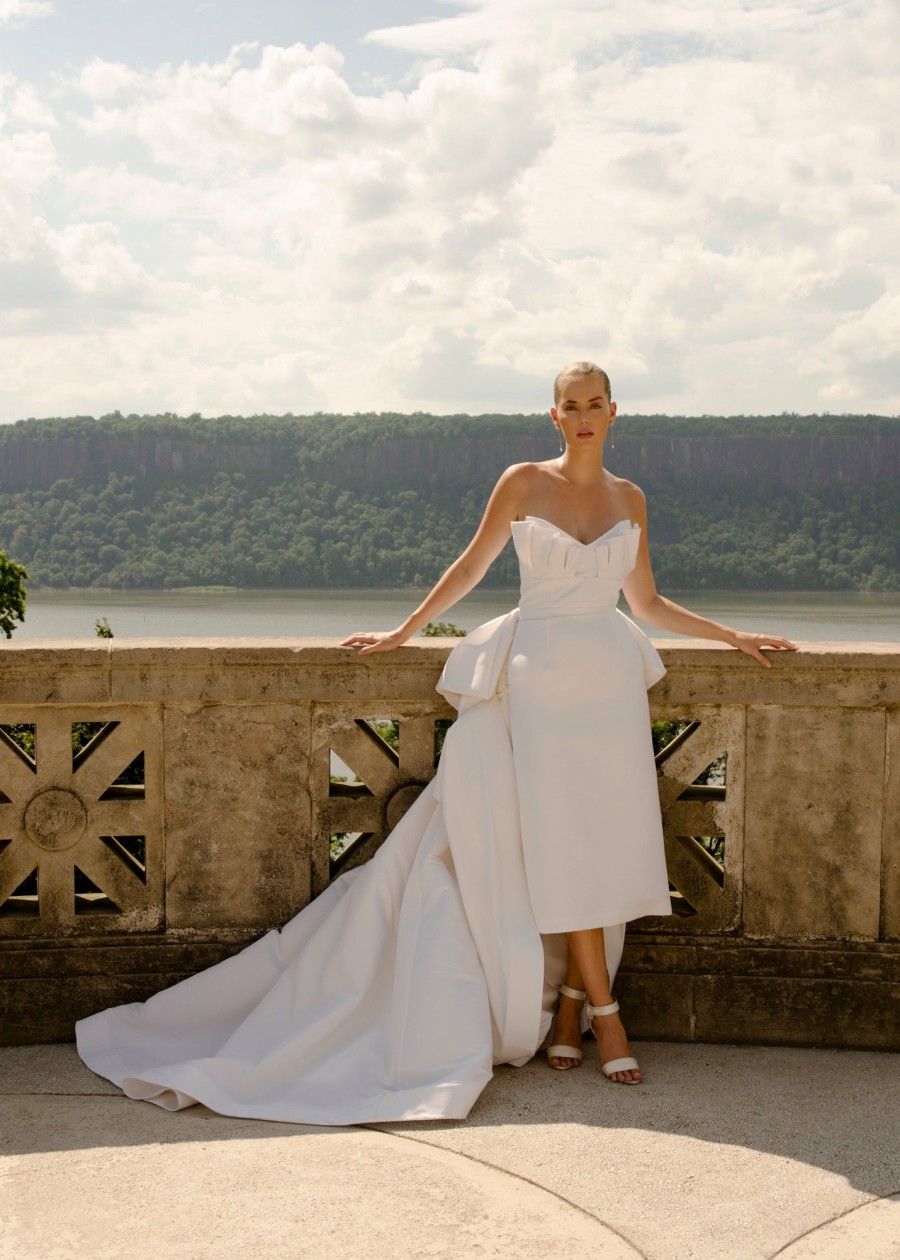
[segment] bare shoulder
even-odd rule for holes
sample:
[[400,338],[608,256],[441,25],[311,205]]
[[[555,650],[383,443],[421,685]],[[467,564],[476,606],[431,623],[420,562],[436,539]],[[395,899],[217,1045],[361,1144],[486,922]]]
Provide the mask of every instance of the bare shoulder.
[[492,496],[492,500],[501,499],[505,508],[511,509],[511,516],[515,518],[517,505],[530,497],[536,482],[541,477],[540,464],[526,462],[512,465],[506,468],[497,481]]
[[639,486],[627,479],[616,477],[614,482],[616,490],[628,506],[632,520],[641,524],[646,524],[647,511],[645,495]]
[[536,462],[523,462],[507,467],[499,479],[498,484],[502,483],[509,486],[526,488],[533,484],[541,476],[543,465]]

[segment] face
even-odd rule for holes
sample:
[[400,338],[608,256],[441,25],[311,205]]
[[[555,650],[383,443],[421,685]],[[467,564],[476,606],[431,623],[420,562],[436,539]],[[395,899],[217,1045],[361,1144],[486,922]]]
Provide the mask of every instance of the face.
[[561,428],[568,446],[602,444],[616,413],[616,404],[611,402],[607,396],[603,379],[597,376],[568,377],[563,381],[559,403],[550,410],[555,423]]

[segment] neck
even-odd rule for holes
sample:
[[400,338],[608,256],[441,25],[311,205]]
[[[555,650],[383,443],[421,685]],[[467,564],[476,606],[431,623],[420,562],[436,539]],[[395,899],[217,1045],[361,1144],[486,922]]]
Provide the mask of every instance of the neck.
[[568,447],[556,462],[560,472],[571,483],[583,486],[594,485],[605,480],[606,471],[603,464],[602,447],[598,451],[584,450],[576,450]]

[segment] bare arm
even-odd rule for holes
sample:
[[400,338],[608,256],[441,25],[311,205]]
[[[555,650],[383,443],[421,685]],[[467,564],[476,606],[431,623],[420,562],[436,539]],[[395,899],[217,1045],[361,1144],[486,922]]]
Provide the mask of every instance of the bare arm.
[[641,526],[641,535],[636,565],[623,584],[623,592],[634,615],[649,624],[680,634],[722,642],[746,652],[767,667],[771,664],[759,649],[764,646],[797,650],[796,645],[780,636],[742,632],[697,614],[657,593],[651,569],[647,539],[647,522],[646,501],[642,491],[635,485],[630,506],[632,520]]
[[527,473],[527,465],[514,465],[506,470],[499,479],[490,497],[481,522],[469,545],[448,568],[419,607],[396,630],[385,633],[374,632],[353,634],[343,641],[341,646],[358,647],[360,656],[371,652],[390,650],[402,644],[473,589],[483,577],[511,536],[510,522],[517,517]]

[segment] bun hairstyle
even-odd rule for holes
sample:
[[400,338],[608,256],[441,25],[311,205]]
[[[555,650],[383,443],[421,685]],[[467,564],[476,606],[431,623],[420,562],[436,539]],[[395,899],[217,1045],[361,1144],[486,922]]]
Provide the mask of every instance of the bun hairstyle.
[[596,364],[586,361],[576,361],[566,366],[557,376],[554,383],[554,405],[558,406],[564,381],[569,378],[578,377],[598,376],[603,380],[608,399],[611,400],[611,389],[609,377],[605,371]]

